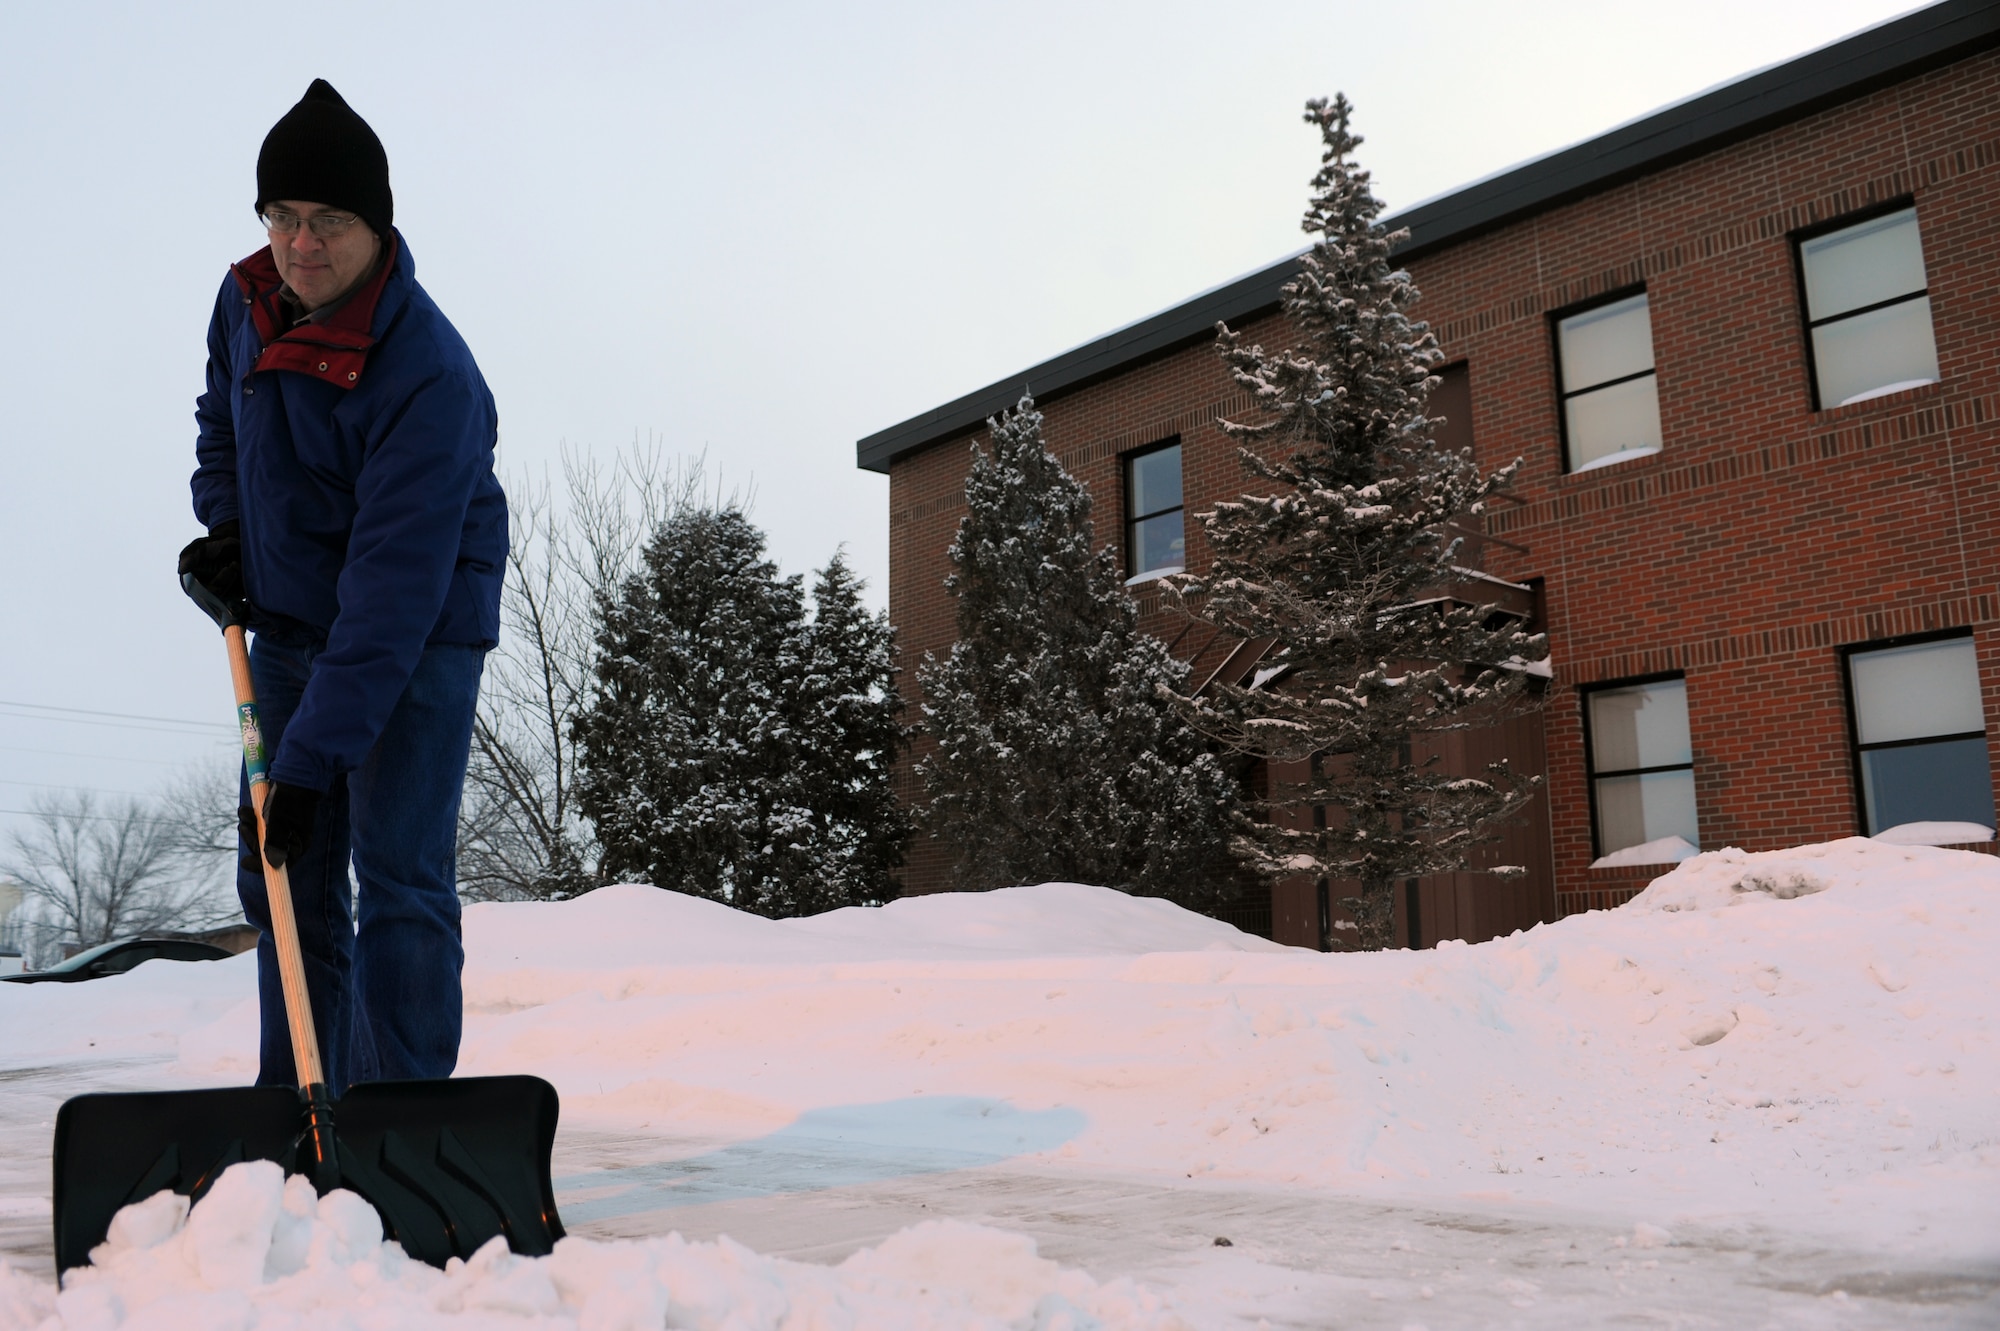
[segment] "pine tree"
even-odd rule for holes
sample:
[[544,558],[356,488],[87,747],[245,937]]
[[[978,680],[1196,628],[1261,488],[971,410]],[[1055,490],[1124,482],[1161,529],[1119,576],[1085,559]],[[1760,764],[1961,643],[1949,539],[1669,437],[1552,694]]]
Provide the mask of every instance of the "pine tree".
[[765,555],[764,537],[739,508],[685,506],[662,522],[643,551],[640,570],[599,603],[595,697],[575,726],[581,771],[577,797],[601,844],[601,874],[609,881],[643,881],[779,918],[882,899],[891,893],[888,872],[899,857],[903,827],[890,802],[888,771],[901,735],[895,719],[888,628],[859,606],[859,586],[837,558],[818,579],[818,619],[807,622],[800,578],[782,578]]
[[459,894],[467,900],[560,900],[599,887],[597,842],[575,799],[579,771],[575,723],[594,697],[596,607],[636,569],[648,536],[676,509],[705,504],[704,459],[664,460],[656,443],[635,441],[604,465],[588,451],[563,449],[561,490],[533,474],[508,476],[510,547],[501,604],[502,641],[487,657],[458,827]]
[[[1367,172],[1355,165],[1349,102],[1308,102],[1306,118],[1323,136],[1323,158],[1303,227],[1316,240],[1284,294],[1284,310],[1300,344],[1272,353],[1222,326],[1219,350],[1261,414],[1255,423],[1223,422],[1258,490],[1200,516],[1214,557],[1210,569],[1169,589],[1192,614],[1237,636],[1277,640],[1267,664],[1285,673],[1266,687],[1219,687],[1181,704],[1194,725],[1232,750],[1274,762],[1306,762],[1312,775],[1266,801],[1257,837],[1259,866],[1268,874],[1356,880],[1359,894],[1343,899],[1364,948],[1388,947],[1393,935],[1393,886],[1400,880],[1467,867],[1467,855],[1528,799],[1532,783],[1498,766],[1481,777],[1449,774],[1428,755],[1425,735],[1486,722],[1524,704],[1525,666],[1547,659],[1546,641],[1480,606],[1459,604],[1444,591],[1466,582],[1464,538],[1519,464],[1482,476],[1470,456],[1436,447],[1425,407],[1440,354],[1430,330],[1407,313],[1420,295],[1407,274],[1391,266],[1391,249],[1408,234],[1383,228]],[[1316,828],[1279,814],[1327,805],[1327,827]]]
[[920,821],[954,851],[954,883],[965,891],[1055,880],[1078,881],[1166,897],[1200,910],[1218,904],[1232,884],[1231,834],[1237,803],[1234,781],[1171,707],[1172,692],[1185,686],[1187,668],[1138,627],[1136,607],[1124,590],[1112,551],[1093,549],[1090,496],[1043,444],[1040,414],[1025,397],[1016,412],[991,422],[991,451],[976,448],[965,490],[969,511],[950,550],[959,639],[943,662],[928,656],[920,671],[926,727],[938,744],[918,767],[929,798]]
[[799,750],[794,767],[799,803],[812,812],[812,853],[793,890],[800,899],[831,904],[878,904],[898,895],[894,871],[902,862],[909,820],[892,787],[893,765],[905,741],[901,698],[895,687],[894,633],[884,613],[867,611],[861,601],[862,584],[837,553],[813,583],[813,621],[805,626],[800,676],[791,692],[798,715]]

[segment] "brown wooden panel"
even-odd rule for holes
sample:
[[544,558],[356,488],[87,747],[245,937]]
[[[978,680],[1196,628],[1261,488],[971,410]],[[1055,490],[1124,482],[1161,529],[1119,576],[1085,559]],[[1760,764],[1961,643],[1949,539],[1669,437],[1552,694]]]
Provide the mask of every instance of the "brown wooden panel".
[[[1527,874],[1504,879],[1477,872],[1436,875],[1418,881],[1416,946],[1430,947],[1443,938],[1484,941],[1557,918],[1546,789],[1536,794],[1493,843],[1476,849],[1472,857],[1475,867],[1509,864],[1526,867]],[[1545,777],[1547,768],[1543,716],[1539,711],[1514,716],[1494,726],[1428,737],[1446,772],[1481,776],[1488,764],[1505,759],[1515,771]],[[1398,894],[1397,940],[1402,946],[1412,945],[1407,890]]]
[[1425,413],[1434,420],[1432,438],[1435,444],[1449,451],[1469,450],[1473,448],[1472,397],[1468,363],[1461,361],[1438,372],[1439,383],[1432,391]]
[[1272,940],[1282,944],[1315,949],[1320,948],[1317,892],[1311,879],[1303,877],[1293,877],[1281,880],[1272,886]]

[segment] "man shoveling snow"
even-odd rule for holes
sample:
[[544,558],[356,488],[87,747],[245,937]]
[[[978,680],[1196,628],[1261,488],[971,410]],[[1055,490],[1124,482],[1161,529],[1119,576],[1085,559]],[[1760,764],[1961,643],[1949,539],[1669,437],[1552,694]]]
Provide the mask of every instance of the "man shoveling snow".
[[[498,416],[467,345],[417,282],[409,247],[395,228],[386,154],[371,128],[321,79],[268,134],[257,162],[257,209],[270,243],[230,268],[208,334],[207,390],[198,401],[194,512],[210,532],[182,552],[180,570],[248,609],[253,670],[274,787],[260,846],[245,784],[239,895],[258,930],[263,1017],[258,1085],[297,1085],[259,853],[290,872],[322,1058],[334,1093],[362,1080],[448,1077],[458,1058],[462,953],[454,857],[456,823],[485,651],[495,644],[508,529],[504,496],[492,470]],[[349,921],[349,857],[358,883],[358,919]]]

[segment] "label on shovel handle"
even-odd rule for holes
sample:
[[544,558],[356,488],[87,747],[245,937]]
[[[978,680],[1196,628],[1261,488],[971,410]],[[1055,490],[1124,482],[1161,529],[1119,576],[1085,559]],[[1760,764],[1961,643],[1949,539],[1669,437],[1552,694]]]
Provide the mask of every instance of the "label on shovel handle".
[[268,781],[268,761],[261,735],[256,705],[252,703],[245,703],[238,706],[241,741],[248,784],[253,786]]

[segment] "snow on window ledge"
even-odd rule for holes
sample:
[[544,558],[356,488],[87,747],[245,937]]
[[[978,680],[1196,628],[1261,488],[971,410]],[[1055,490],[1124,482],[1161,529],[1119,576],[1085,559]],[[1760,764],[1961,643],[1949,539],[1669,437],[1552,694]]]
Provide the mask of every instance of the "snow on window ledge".
[[1516,654],[1498,664],[1500,669],[1521,672],[1531,676],[1552,680],[1554,676],[1552,657],[1545,657],[1539,660],[1530,662]]
[[1282,663],[1278,665],[1259,668],[1254,674],[1249,686],[1251,690],[1261,689],[1292,669],[1290,663]]
[[1837,407],[1845,407],[1893,394],[1931,385],[1939,381],[1931,378],[1921,378],[1894,382],[1847,397],[1837,404]]
[[1994,829],[1977,823],[1949,821],[1918,821],[1896,825],[1874,835],[1871,839],[1885,844],[1915,846],[1942,846],[1991,842],[1995,835]]
[[1482,571],[1451,564],[1450,571],[1455,575],[1473,581],[1480,581],[1520,591],[1532,591],[1530,584],[1510,581]]
[[1679,835],[1670,835],[1653,841],[1625,847],[1597,859],[1589,867],[1593,869],[1602,869],[1651,865],[1677,864],[1700,853],[1698,848]]
[[1571,470],[1570,475],[1578,475],[1605,467],[1661,453],[1662,449],[1659,445],[1641,448],[1630,449],[1610,454],[1589,461]]
[[1129,587],[1155,581],[1165,577],[1183,572],[1184,566],[1176,565],[1156,568],[1134,575],[1126,580],[1124,585]]

